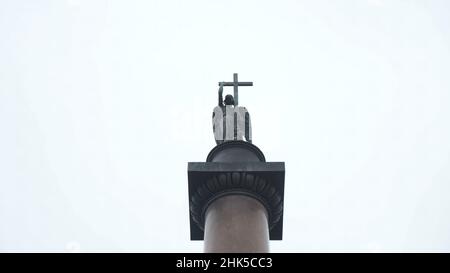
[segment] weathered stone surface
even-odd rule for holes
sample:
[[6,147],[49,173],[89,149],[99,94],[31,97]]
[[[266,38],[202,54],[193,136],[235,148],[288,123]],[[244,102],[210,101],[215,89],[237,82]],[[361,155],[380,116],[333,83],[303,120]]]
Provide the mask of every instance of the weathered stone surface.
[[229,195],[219,198],[210,205],[206,212],[204,252],[210,253],[237,252],[253,253],[260,252],[266,253],[269,252],[269,238],[268,217],[266,209],[260,202],[253,198],[242,195]]

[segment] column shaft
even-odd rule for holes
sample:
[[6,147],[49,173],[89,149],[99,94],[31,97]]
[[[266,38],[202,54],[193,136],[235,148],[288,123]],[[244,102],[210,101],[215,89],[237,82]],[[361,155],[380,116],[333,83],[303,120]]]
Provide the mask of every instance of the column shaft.
[[242,195],[230,195],[219,198],[209,206],[205,215],[204,252],[260,252],[265,253],[269,252],[269,232],[267,214],[265,207],[256,199]]

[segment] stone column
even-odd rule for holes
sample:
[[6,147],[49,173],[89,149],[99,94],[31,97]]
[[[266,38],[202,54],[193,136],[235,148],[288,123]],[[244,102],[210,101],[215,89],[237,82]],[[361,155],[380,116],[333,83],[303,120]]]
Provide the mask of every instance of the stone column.
[[268,216],[265,208],[257,199],[243,195],[228,195],[215,200],[207,209],[205,216],[204,252],[242,252],[251,253],[260,252],[265,253],[269,252],[269,237]]
[[269,240],[282,240],[282,227],[285,162],[266,162],[264,155],[260,149],[251,143],[240,141],[229,141],[218,145],[212,149],[207,158],[206,162],[188,162],[188,177],[191,240],[204,240],[204,252],[242,252],[246,253],[259,252],[265,253],[269,251]]

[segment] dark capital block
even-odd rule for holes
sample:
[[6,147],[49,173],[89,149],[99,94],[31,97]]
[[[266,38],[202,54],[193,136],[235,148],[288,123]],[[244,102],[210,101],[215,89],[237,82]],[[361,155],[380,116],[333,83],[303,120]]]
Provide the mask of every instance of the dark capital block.
[[221,144],[215,147],[208,156],[208,162],[188,162],[188,180],[189,196],[190,218],[190,228],[191,240],[203,240],[204,234],[205,213],[209,205],[217,199],[227,195],[244,195],[252,197],[260,201],[264,206],[268,213],[269,236],[271,240],[282,240],[283,218],[284,188],[285,168],[284,162],[266,162],[263,154],[256,146],[246,142],[240,141],[232,141]]

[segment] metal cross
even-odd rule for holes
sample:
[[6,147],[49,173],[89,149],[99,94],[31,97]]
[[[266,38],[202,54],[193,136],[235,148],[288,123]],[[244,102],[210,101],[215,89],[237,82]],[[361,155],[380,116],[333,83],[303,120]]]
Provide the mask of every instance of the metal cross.
[[253,82],[239,82],[238,79],[238,75],[239,74],[235,73],[233,75],[233,82],[219,82],[219,87],[222,83],[224,87],[225,86],[233,86],[234,88],[234,105],[237,106],[238,104],[238,86],[253,86]]

